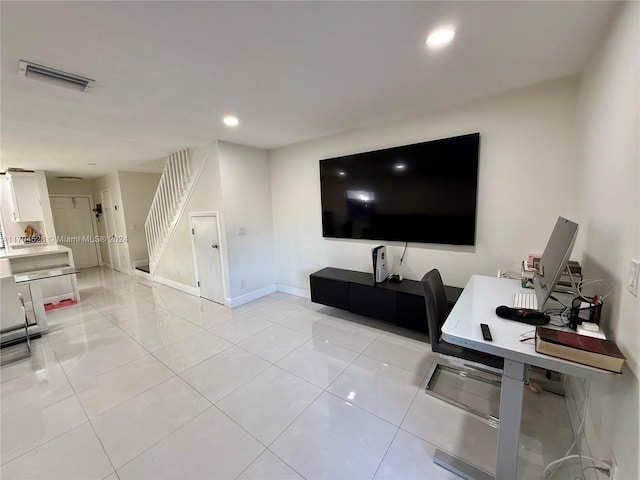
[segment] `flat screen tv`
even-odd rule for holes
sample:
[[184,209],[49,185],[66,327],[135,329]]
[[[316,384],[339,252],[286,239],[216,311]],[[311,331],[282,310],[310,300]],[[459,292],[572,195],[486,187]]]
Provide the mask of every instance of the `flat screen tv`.
[[475,241],[479,150],[479,132],[461,136],[328,159],[320,160],[320,172],[323,236],[333,238],[363,239],[458,245],[474,245]]

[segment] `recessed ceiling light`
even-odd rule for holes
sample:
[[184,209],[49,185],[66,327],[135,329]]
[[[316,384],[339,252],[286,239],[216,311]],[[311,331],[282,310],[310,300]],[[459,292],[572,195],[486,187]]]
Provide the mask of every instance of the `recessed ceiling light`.
[[338,175],[341,176],[345,176],[346,174],[346,172],[342,171],[338,171]]
[[453,29],[447,28],[443,28],[432,31],[429,35],[426,41],[427,46],[432,48],[436,48],[444,46],[450,43],[454,37],[455,33]]
[[223,117],[223,122],[226,126],[231,127],[235,127],[239,125],[239,120],[237,117],[230,115]]
[[404,170],[406,167],[406,165],[402,163],[398,163],[400,164],[397,164],[393,167],[397,170]]

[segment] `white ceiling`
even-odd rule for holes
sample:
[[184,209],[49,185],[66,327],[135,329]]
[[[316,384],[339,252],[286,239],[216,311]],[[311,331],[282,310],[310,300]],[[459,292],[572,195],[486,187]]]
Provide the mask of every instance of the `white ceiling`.
[[[602,36],[617,5],[612,2],[77,2],[2,2],[1,7],[1,168],[20,167],[93,177],[116,169],[135,171],[152,170],[155,160],[177,150],[219,139],[266,148],[271,148],[420,113],[526,85],[579,72]],[[88,93],[80,93],[18,76],[20,58],[96,79],[96,86]],[[429,52],[424,43],[428,31],[444,24],[454,25],[458,34],[447,49]],[[233,131],[220,122],[227,112],[237,114],[242,124]]]

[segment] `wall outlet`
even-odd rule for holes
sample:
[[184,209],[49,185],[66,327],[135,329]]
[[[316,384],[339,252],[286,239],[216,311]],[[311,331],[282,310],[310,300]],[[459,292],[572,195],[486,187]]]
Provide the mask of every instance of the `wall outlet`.
[[246,235],[246,230],[244,225],[241,225],[237,226],[237,235]]
[[240,280],[240,288],[243,289],[245,288],[245,282],[244,280]]
[[627,289],[632,295],[637,296],[638,289],[638,285],[640,273],[640,261],[632,259],[629,264],[628,278],[627,285]]

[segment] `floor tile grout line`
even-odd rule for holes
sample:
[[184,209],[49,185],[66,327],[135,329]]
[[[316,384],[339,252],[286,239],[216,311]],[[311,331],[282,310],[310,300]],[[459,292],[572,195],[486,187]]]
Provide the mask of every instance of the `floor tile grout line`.
[[196,420],[200,417],[208,412],[213,408],[216,408],[214,404],[212,404],[204,410],[177,428],[167,435],[157,441],[143,450],[138,454],[119,467],[116,471],[117,475],[118,470],[122,470],[126,465],[128,465],[147,452],[156,446],[188,425]]
[[30,453],[37,449],[45,446],[64,435],[73,431],[89,423],[88,416],[85,421],[55,436],[45,442],[41,443],[13,458],[5,462],[1,463],[0,467],[4,467],[9,464]]
[[[275,455],[278,455],[270,449],[270,448],[303,414],[314,404],[315,404],[325,391],[323,390],[297,415],[295,417],[268,445],[265,445],[265,448]],[[295,470],[292,466],[287,463],[282,459],[283,462]]]
[[[143,349],[147,352],[152,355],[159,350],[163,349],[180,342],[181,341],[191,337],[202,333],[203,332],[198,332],[190,336],[167,345],[159,349],[151,351],[145,347],[145,346],[138,342],[136,338],[120,327],[118,323],[114,323],[114,321],[106,314],[100,311],[95,310],[97,314],[105,319],[111,323],[111,325],[117,328],[128,337],[132,340]],[[105,371],[82,380],[83,381],[87,381],[96,377],[107,373],[118,368],[141,358],[143,355],[141,356],[116,366]],[[55,355],[59,365],[64,369],[64,367],[62,367],[62,363],[75,358],[78,358],[78,356],[72,357],[61,362],[55,351],[52,344],[46,338],[42,340],[49,345]],[[230,342],[230,341],[214,333],[209,331],[209,329],[204,329],[198,325],[194,325],[209,333],[230,343],[233,345],[237,345],[237,343]],[[98,349],[83,353],[81,356],[85,354],[90,354],[88,353],[95,352],[107,348],[112,345],[106,345],[108,346],[98,348]],[[152,311],[148,314],[143,314],[132,318],[132,319],[137,318],[141,316],[152,314]],[[260,331],[253,335],[255,335],[262,332],[263,330]],[[81,326],[81,324],[73,326]],[[89,299],[86,301],[90,303]],[[244,339],[240,341],[247,340]],[[276,324],[273,321],[272,323]],[[203,362],[207,360],[205,359]],[[171,313],[173,312],[168,312]],[[256,317],[259,318],[261,317]],[[271,327],[266,327],[269,328]],[[231,347],[226,347],[229,348]],[[222,352],[217,352],[220,353]],[[66,375],[66,370],[65,373]],[[10,379],[13,380],[15,379]]]
[[[117,470],[122,468],[127,464],[170,436],[183,427],[195,419],[209,410],[210,408],[215,406],[211,401],[182,378],[174,376],[149,389],[130,399],[112,408],[89,420],[91,422],[97,418],[134,399],[175,378],[179,378],[183,382],[196,393],[201,397],[205,399],[209,404],[205,409],[194,416],[181,425],[159,439],[150,446],[128,461],[117,469],[113,468],[117,475]],[[102,442],[96,431],[97,438]],[[109,459],[111,461],[110,456]]]
[[[287,373],[292,375],[305,382],[319,389],[323,390],[316,398],[295,417],[269,445],[272,445],[297,419],[301,415],[325,392],[322,388],[295,374],[286,370],[272,362],[266,360],[269,364],[269,366],[262,370],[220,399],[214,403],[214,406],[226,416],[234,423],[238,425],[241,429],[247,433],[267,449],[269,447],[263,443],[236,421],[220,408],[217,404],[238,390],[243,387],[263,373],[268,369],[272,367],[275,367]],[[255,356],[252,352],[246,352]]]
[[[129,362],[125,364],[110,370],[107,373],[114,371],[118,368],[123,367],[140,360],[148,356],[151,357],[158,362],[171,373],[170,377],[147,389],[137,394],[132,397],[127,399],[120,403],[111,407],[98,415],[96,417],[101,415],[126,402],[142,394],[171,379],[178,375],[161,362],[155,357],[150,353],[147,354]],[[82,393],[89,389],[79,391]],[[91,377],[96,379],[97,377]]]
[[[71,392],[67,394],[53,402],[42,407],[41,409],[48,408],[68,399],[76,394],[70,384],[68,388],[71,388]],[[21,406],[18,409],[7,412],[1,414],[0,419],[5,417],[9,415],[13,415],[22,410],[32,406],[33,404],[38,403],[38,400],[34,400]]]
[[[112,472],[115,472],[115,468],[109,456],[101,439],[97,433],[91,421],[91,419],[87,413],[85,408],[80,399],[75,388],[71,382],[64,368],[62,368],[63,372],[66,377],[69,384],[74,392],[79,405],[87,419],[87,423],[88,423],[100,445],[105,456],[112,468]],[[56,353],[54,350],[54,355],[58,358]]]
[[269,452],[281,461],[288,467],[297,474],[303,479],[306,480],[306,478],[292,466],[287,463],[275,453],[266,447],[261,454],[242,470],[233,480],[237,480],[253,465],[266,453],[264,452]]
[[[65,431],[46,442],[42,444],[30,449],[22,455],[9,461],[17,460],[16,459],[45,445],[67,433],[72,431],[80,427],[86,423],[88,423],[92,430],[102,449],[107,460],[113,469],[112,473],[115,472],[115,467],[114,469],[113,463],[109,457],[100,438],[96,432],[94,428],[90,418],[80,400],[76,391],[68,377],[66,372],[62,369],[63,372],[72,389],[80,407],[86,419],[86,422],[82,422],[81,424],[74,427],[70,429]],[[53,353],[59,363],[60,361],[55,351]],[[69,398],[71,397],[66,397]]]
[[[280,357],[274,362],[269,359],[263,357],[259,354],[251,351],[246,348],[246,347],[239,344],[236,344],[235,346],[265,361],[270,363],[270,364],[274,365],[278,362],[303,345],[309,341],[307,340],[306,339],[303,343],[297,346],[292,350],[291,351],[286,353]],[[241,343],[244,342],[243,340]]]
[[337,377],[324,388],[317,386],[319,385],[314,384],[308,380],[301,377],[296,374],[285,369],[276,364],[271,364],[274,366],[316,387],[322,389],[321,393],[290,422],[267,447],[268,448],[276,442],[293,424],[301,415],[305,412],[321,397],[323,393],[327,393],[332,395],[341,400],[343,399],[334,395],[327,390],[335,380],[341,376],[358,357],[356,357]]
[[[128,398],[121,402],[96,415],[92,417],[87,416],[89,419],[91,421],[106,414],[128,402],[137,398],[140,396],[145,394],[157,387],[177,377],[178,377],[175,373],[171,371],[172,376],[149,388],[145,390],[138,393],[132,397]],[[180,380],[184,381],[181,377]]]
[[388,454],[400,430],[398,426],[394,434],[394,435],[386,449],[372,477],[370,478],[374,479]]
[[[143,345],[138,342],[135,338],[116,324],[109,318],[107,318],[112,324],[143,349],[147,352],[147,353],[122,364],[109,369],[104,372],[82,380],[82,382],[86,382],[90,380],[98,377],[130,364],[141,359],[148,355],[152,357],[159,362],[175,375],[178,375],[176,373],[153,355],[153,352],[149,350]],[[54,348],[51,346],[52,350],[65,374],[73,390],[76,391],[76,390],[63,367]],[[101,347],[95,350],[86,353],[86,354],[98,351],[108,347]],[[77,358],[79,357],[77,356],[70,358],[65,361]]]
[[[254,356],[255,356],[261,360],[269,363],[269,365],[252,376],[245,381],[241,384],[215,402],[211,402],[214,406],[221,401],[236,391],[241,388],[261,374],[269,368],[275,365],[268,361],[263,359],[252,353],[236,345],[233,345]],[[179,374],[180,377],[193,388],[197,390],[200,394],[204,396],[208,399],[204,393],[197,389],[197,387],[184,378]],[[220,353],[215,355],[204,361],[200,363],[202,363],[222,353],[221,351]],[[230,347],[225,350],[231,349]]]
[[[139,360],[144,357],[152,354],[145,349],[145,353],[135,358],[129,360],[121,364],[108,369],[100,373],[84,379],[77,383],[82,383],[87,382],[96,378],[100,376],[105,375],[119,368],[129,365],[129,364]],[[79,357],[73,357],[66,360],[65,361],[74,359]],[[85,391],[86,389],[78,391],[81,393]],[[101,350],[102,349],[98,349],[93,351],[94,352]],[[107,346],[102,348],[108,348]],[[90,351],[86,353],[91,353]]]
[[[368,357],[364,352],[367,350],[365,349],[361,352],[355,352],[358,353],[358,354],[350,364],[346,367],[342,371],[326,388],[322,389],[322,392],[315,398],[313,402],[312,402],[306,407],[302,411],[292,422],[292,423],[296,421],[298,417],[304,413],[317,399],[318,398],[322,395],[322,393],[326,392],[337,398],[342,401],[346,401],[340,397],[339,396],[328,391],[329,388],[347,371],[350,366],[354,364],[360,356],[364,356],[371,359],[377,361],[377,362],[381,361],[372,357]],[[275,362],[267,362],[271,365],[269,366],[275,366],[284,371],[301,379],[302,380],[315,386],[318,387],[318,386],[301,377],[300,377],[292,372],[290,372],[284,369],[278,365],[276,364],[280,359]],[[402,424],[406,418],[408,414],[409,409],[410,409],[414,402],[416,397],[419,393],[420,391],[420,387],[414,396],[409,408],[405,414],[401,423]],[[184,381],[191,386],[190,387],[194,389],[200,395],[206,398],[206,396],[205,396],[195,388],[183,379],[180,374],[177,374],[173,377],[172,377],[169,379],[165,380],[165,382],[170,380],[170,379],[175,377],[176,376],[178,376],[183,381]],[[396,437],[398,433],[398,430],[402,429],[401,427],[397,427],[395,435],[390,444],[391,445]],[[296,350],[306,343],[308,342],[304,342],[303,344],[298,347],[287,354],[283,356],[289,355],[288,354],[294,352],[292,351]],[[359,408],[367,413],[371,414],[375,416],[377,416],[368,411],[363,409],[362,407],[358,407]],[[152,352],[143,347],[141,347],[152,355],[153,355],[154,352]],[[275,324],[279,324],[279,322],[274,322],[270,320],[266,319],[264,319],[271,322]],[[287,430],[290,426],[292,424],[289,424],[283,431],[283,432]],[[395,367],[399,368],[404,370],[404,368],[394,364]],[[253,378],[249,380],[243,384],[243,386],[250,381],[256,377],[251,377]],[[213,405],[211,406],[216,406],[217,409],[221,411],[221,410],[217,405]],[[386,451],[382,461],[384,461],[384,459],[387,454]],[[427,441],[417,436],[416,437],[421,439],[419,440]],[[381,418],[381,420],[386,421],[384,422],[391,423],[389,422]],[[254,438],[256,438],[248,432],[246,432]],[[411,435],[412,435],[416,436],[410,432],[407,432]],[[208,411],[210,407],[208,407],[205,411]],[[87,420],[91,423],[92,420],[90,419]],[[237,344],[233,344],[232,342],[228,342],[230,343],[237,346]],[[210,402],[208,403],[213,403],[209,400],[208,399],[206,400]],[[193,419],[190,419],[188,423],[191,421],[193,421]],[[165,436],[162,440],[159,440],[159,442],[166,438]],[[270,452],[273,454],[277,456],[274,452]],[[222,351],[216,354],[216,355],[223,352]],[[257,458],[263,454],[259,454]],[[295,313],[294,313],[289,316],[295,315]],[[256,355],[251,352],[248,352],[254,355]],[[156,385],[157,386],[163,383],[162,381],[160,384]],[[172,434],[173,433],[169,434],[166,436],[172,435]],[[257,441],[263,445],[262,442]],[[273,443],[273,442],[269,444],[270,445],[274,444]],[[387,450],[388,453],[390,446]],[[257,375],[259,375],[263,372],[261,372]],[[379,470],[380,466],[380,464],[378,467]],[[100,314],[104,316],[101,312]],[[425,373],[425,379],[426,377],[427,373],[426,375]],[[85,412],[85,417],[86,415],[86,410]],[[226,415],[223,411],[222,413]],[[246,314],[249,314],[247,311]],[[55,356],[55,352],[54,350],[54,354]],[[203,360],[203,362],[205,361],[207,360]],[[72,385],[72,389],[74,388]],[[353,405],[357,407],[357,405]],[[234,421],[234,423],[238,423],[236,422]],[[310,338],[313,339],[314,337]],[[230,348],[230,345],[229,347],[226,348]],[[242,350],[242,347],[238,347],[241,348]],[[141,395],[142,393],[138,394]],[[369,347],[371,345],[370,343]],[[57,363],[60,364],[60,362]],[[155,386],[154,387],[151,388],[155,388]],[[220,402],[222,400],[221,398]],[[204,412],[204,411],[202,412],[203,414]],[[232,421],[234,420],[232,419],[231,419]],[[242,428],[241,425],[240,428]],[[268,449],[268,447],[265,448]],[[288,318],[290,317],[285,317]],[[200,325],[195,325],[198,326]],[[290,327],[285,327],[288,328]],[[294,330],[296,329],[291,329]],[[301,333],[303,332],[298,332]],[[346,347],[341,347],[344,348]],[[240,388],[242,387],[237,387]],[[407,430],[402,430],[405,431]],[[171,313],[173,313],[172,311]],[[283,324],[282,326],[284,326]],[[392,331],[391,333],[393,333]],[[156,351],[155,349],[154,351]],[[211,358],[210,356],[209,358]],[[380,418],[379,416],[378,418]],[[429,443],[428,441],[427,443]],[[135,342],[135,339],[134,340]],[[374,341],[375,343],[375,340]],[[155,358],[155,355],[154,356]],[[66,375],[66,372],[65,373]],[[228,415],[227,416],[228,418]],[[87,417],[88,419],[88,416]],[[243,429],[244,431],[244,428]],[[95,430],[94,431],[95,433]],[[264,453],[264,450],[263,451]],[[286,462],[285,463],[286,465]],[[294,470],[295,472],[295,469]],[[117,476],[117,473],[116,474]]]
[[[221,337],[217,337],[230,343],[230,345],[224,347],[223,349],[216,353],[181,371],[182,372],[177,372],[163,361],[162,359],[158,358],[155,354],[161,350],[164,350],[167,346],[149,353],[156,358],[156,359],[164,364],[168,368],[174,372],[175,374],[180,376],[183,373],[189,370],[198,366],[214,357],[228,350],[236,345],[229,342]],[[200,335],[200,332],[184,339],[183,340]],[[171,345],[175,345],[180,342],[176,342],[176,344]]]
[[[140,359],[147,355],[152,355],[152,352],[147,349],[133,338],[129,333],[121,329],[118,325],[114,324],[114,326],[123,332],[129,339],[133,341],[139,346],[147,352],[146,354],[109,369],[99,374],[87,378],[81,381],[85,382],[110,372],[118,368],[122,367]],[[76,359],[84,355],[99,351],[103,349],[113,345],[112,344],[105,347],[101,347],[84,353],[81,355],[77,355],[68,359],[64,360],[64,362],[69,360]],[[64,368],[61,361],[59,360],[58,355],[52,345],[51,347],[53,352],[61,366],[64,371]],[[73,385],[70,379],[69,382],[73,387]],[[67,373],[65,370],[65,376]]]

